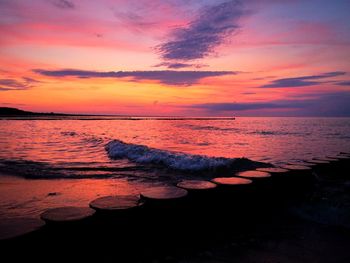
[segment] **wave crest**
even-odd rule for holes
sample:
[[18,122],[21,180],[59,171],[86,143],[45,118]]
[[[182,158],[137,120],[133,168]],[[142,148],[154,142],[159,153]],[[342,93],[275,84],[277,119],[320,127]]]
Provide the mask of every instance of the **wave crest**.
[[222,168],[229,168],[249,163],[253,164],[256,163],[244,158],[235,158],[213,157],[202,155],[195,155],[178,152],[167,151],[148,147],[143,145],[131,144],[126,143],[119,140],[113,140],[107,144],[105,148],[110,158],[117,159],[126,158],[134,162],[144,164],[152,164],[164,166],[171,169],[182,171],[203,171],[216,170]]

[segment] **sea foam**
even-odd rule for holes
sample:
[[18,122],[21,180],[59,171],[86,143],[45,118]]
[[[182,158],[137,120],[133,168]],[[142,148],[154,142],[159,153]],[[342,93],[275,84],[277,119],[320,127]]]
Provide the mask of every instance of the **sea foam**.
[[123,142],[119,140],[113,140],[107,144],[105,148],[110,158],[117,159],[126,158],[134,162],[144,164],[151,164],[160,165],[172,169],[182,171],[201,171],[216,170],[220,168],[228,168],[245,164],[248,162],[256,163],[244,158],[235,158],[213,157],[202,155],[195,155],[178,152],[169,151],[152,148],[143,145],[131,144]]

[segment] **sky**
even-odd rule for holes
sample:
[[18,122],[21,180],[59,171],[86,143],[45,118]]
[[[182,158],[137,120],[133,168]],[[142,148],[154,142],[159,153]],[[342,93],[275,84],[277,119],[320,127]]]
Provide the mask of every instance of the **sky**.
[[102,0],[98,1],[78,0],[0,0],[0,106],[41,112],[173,116],[350,116],[350,0],[131,0]]

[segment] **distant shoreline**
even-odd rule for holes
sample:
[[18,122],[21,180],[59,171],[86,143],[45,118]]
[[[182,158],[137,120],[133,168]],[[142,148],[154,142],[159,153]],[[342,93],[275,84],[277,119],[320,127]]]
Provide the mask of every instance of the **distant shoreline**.
[[[3,117],[27,117],[46,116],[103,116],[103,115],[83,114],[75,114],[57,113],[51,112],[47,113],[33,112],[21,110],[16,108],[4,107],[0,107],[0,116]],[[124,115],[112,115],[115,116],[120,116],[122,117]]]
[[0,115],[0,120],[128,120],[132,121],[145,120],[172,120],[176,121],[185,120],[209,120],[207,121],[214,120],[235,120],[235,118],[221,117],[214,117],[210,118],[204,117],[142,117],[122,116],[114,115],[116,116],[110,115],[42,115],[20,116],[4,116]]
[[99,120],[103,119],[132,120],[190,120],[234,120],[234,117],[195,117],[173,116],[140,116],[118,115],[109,115],[87,114],[76,114],[54,113],[55,112],[47,113],[41,113],[26,111],[15,108],[4,107],[0,107],[0,119],[23,120],[37,119],[42,120],[59,120],[63,119],[84,120]]
[[225,117],[216,116],[214,117],[210,117],[202,116],[204,117],[184,116],[172,116],[150,115],[141,116],[135,115],[108,114],[83,114],[61,113],[50,112],[46,113],[25,111],[16,108],[4,107],[0,107],[0,120],[68,120],[122,120],[235,120],[237,117],[242,118],[349,118],[350,116],[247,116]]

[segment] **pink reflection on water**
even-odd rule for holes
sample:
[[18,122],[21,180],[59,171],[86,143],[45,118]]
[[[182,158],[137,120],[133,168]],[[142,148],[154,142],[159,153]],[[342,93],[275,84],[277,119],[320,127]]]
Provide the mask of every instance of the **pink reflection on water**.
[[238,118],[234,120],[213,120],[209,121],[195,120],[103,120],[64,120],[0,121],[1,134],[0,145],[5,150],[0,154],[0,158],[22,158],[33,161],[60,162],[106,162],[110,161],[104,150],[104,146],[110,139],[117,139],[130,143],[140,144],[160,149],[178,151],[193,154],[202,154],[210,156],[235,157],[247,157],[255,160],[280,161],[296,158],[302,158],[307,159],[311,157],[320,156],[325,152],[334,153],[349,147],[348,141],[345,137],[350,133],[350,118]]
[[[133,171],[128,174],[110,171],[93,171],[94,168],[105,167],[112,168],[138,165],[127,160],[110,160],[104,148],[105,144],[114,138],[129,143],[139,144],[160,149],[189,153],[232,158],[237,157],[246,157],[253,160],[277,163],[292,160],[305,160],[335,154],[341,151],[350,151],[350,118],[239,118],[235,120],[98,120],[0,120],[0,171],[3,160],[22,160],[34,162],[43,162],[44,166],[39,166],[38,173],[44,173],[51,168],[67,169],[82,168],[81,175],[94,175],[117,176],[113,178],[102,179],[56,180],[28,180],[0,175],[0,217],[36,216],[47,208],[70,205],[85,206],[95,198],[106,195],[131,194],[138,193],[152,184],[157,184],[159,180],[154,176],[146,182]],[[131,177],[136,181],[128,181]]]
[[[98,179],[80,179],[78,180],[70,179],[30,180],[9,176],[0,175],[0,219],[25,216],[26,217],[38,217],[44,211],[49,208],[64,206],[88,206],[91,201],[99,197],[113,195],[119,195],[138,194],[152,185],[149,183],[131,182],[124,179],[106,179],[102,180]],[[158,184],[154,182],[153,186]]]

